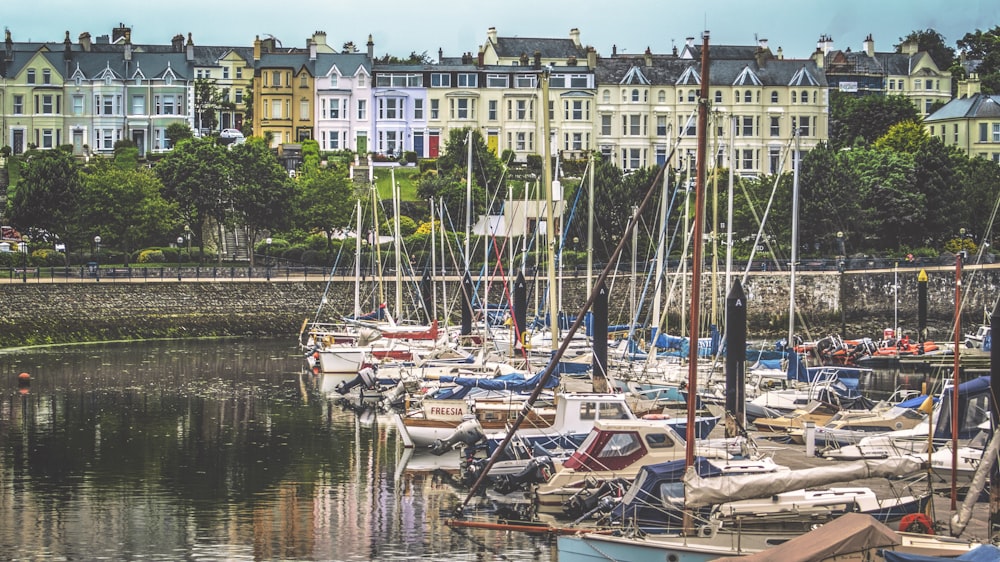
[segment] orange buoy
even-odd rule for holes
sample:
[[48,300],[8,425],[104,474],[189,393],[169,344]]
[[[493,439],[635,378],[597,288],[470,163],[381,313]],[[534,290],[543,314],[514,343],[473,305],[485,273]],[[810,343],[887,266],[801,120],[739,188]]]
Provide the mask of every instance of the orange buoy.
[[22,386],[26,386],[26,385],[30,384],[30,374],[26,372],[23,372],[18,375],[18,384]]

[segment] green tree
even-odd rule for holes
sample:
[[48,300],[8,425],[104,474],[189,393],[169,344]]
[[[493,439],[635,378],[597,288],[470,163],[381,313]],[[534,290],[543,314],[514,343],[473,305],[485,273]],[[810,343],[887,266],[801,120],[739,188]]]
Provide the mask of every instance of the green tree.
[[926,197],[917,187],[913,155],[891,150],[857,148],[843,152],[844,164],[855,171],[858,183],[856,188],[863,215],[864,223],[859,226],[874,248],[882,250],[896,248],[902,243],[909,243],[919,239],[926,220]]
[[905,97],[896,95],[884,96],[870,96],[856,97],[833,90],[831,94],[830,109],[830,145],[837,149],[854,146],[858,144],[867,145],[886,134],[892,125],[905,121],[920,122],[916,107]]
[[859,247],[866,234],[863,225],[863,210],[856,190],[859,180],[854,169],[843,164],[841,154],[824,143],[804,155],[800,168],[800,215],[799,228],[800,238],[805,244],[819,245],[827,250],[830,255],[840,255],[836,234],[841,231],[844,235],[845,252],[849,254]]
[[449,137],[445,147],[445,153],[437,159],[437,168],[439,173],[464,176],[468,165],[468,138],[470,129],[472,133],[472,176],[474,184],[486,188],[491,195],[499,192],[505,195],[506,193],[501,184],[504,173],[504,168],[497,156],[486,146],[483,136],[477,131],[468,128],[450,130]]
[[930,139],[913,154],[915,187],[925,198],[925,218],[911,234],[911,239],[900,241],[906,243],[932,245],[953,237],[958,225],[970,228],[969,218],[971,211],[977,204],[966,191],[970,186],[962,181],[964,175],[961,171],[968,165],[969,157],[954,147],[946,147],[940,139]]
[[13,226],[22,232],[44,231],[53,234],[59,239],[74,244],[78,242],[76,228],[77,208],[81,187],[80,171],[78,163],[69,152],[62,150],[30,150],[22,156],[23,163],[18,181],[8,187],[7,216]]
[[164,186],[164,195],[167,200],[176,203],[181,220],[190,225],[204,256],[204,242],[201,235],[210,220],[215,220],[218,225],[226,224],[227,210],[232,200],[232,164],[229,150],[210,139],[192,138],[179,143],[161,160],[156,164],[155,171]]
[[882,150],[887,149],[910,154],[915,154],[921,150],[930,139],[930,135],[924,127],[918,123],[911,121],[904,121],[892,125],[886,134],[876,140],[873,144],[874,148]]
[[958,48],[965,53],[965,59],[981,61],[977,70],[981,83],[983,93],[992,94],[1000,93],[1000,25],[996,25],[991,29],[985,32],[978,29],[973,33],[966,33],[964,37],[957,41]]
[[186,122],[176,122],[169,124],[165,131],[166,138],[169,144],[166,148],[171,148],[176,146],[182,140],[193,138],[194,136],[193,132]]
[[955,59],[955,49],[947,45],[944,37],[935,30],[929,28],[924,30],[916,30],[912,31],[904,38],[899,38],[899,44],[894,46],[896,53],[901,53],[903,44],[908,41],[916,41],[919,51],[927,52],[940,70],[945,70],[950,68]]
[[200,129],[217,130],[219,124],[218,111],[235,108],[235,106],[218,86],[215,79],[197,78],[194,85],[196,126]]
[[292,206],[294,191],[292,181],[274,153],[258,138],[251,138],[246,142],[234,146],[231,151],[233,186],[231,201],[236,214],[234,218],[246,226],[251,236],[251,247],[255,246],[259,233],[266,229],[276,230],[284,228],[288,225]]
[[161,194],[162,185],[152,170],[145,168],[124,169],[101,160],[83,175],[83,187],[79,201],[79,227],[82,231],[101,235],[102,243],[129,253],[146,245],[162,245],[176,225],[177,211],[175,205],[168,203]]
[[306,174],[299,178],[299,195],[296,202],[298,208],[299,226],[309,231],[323,232],[327,239],[327,251],[332,250],[334,233],[351,228],[354,217],[354,211],[356,199],[352,183],[344,171],[337,169],[317,169],[314,173]]
[[120,169],[126,170],[139,168],[139,151],[137,146],[131,140],[123,139],[116,142],[114,146],[114,164]]

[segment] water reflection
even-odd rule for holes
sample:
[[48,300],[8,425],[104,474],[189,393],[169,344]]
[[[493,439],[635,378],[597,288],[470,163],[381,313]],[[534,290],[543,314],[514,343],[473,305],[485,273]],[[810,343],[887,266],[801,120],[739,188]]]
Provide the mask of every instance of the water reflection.
[[[303,361],[285,341],[187,341],[64,347],[0,354],[0,519],[0,551],[17,558],[50,560],[95,558],[161,560],[406,560],[424,558],[550,560],[554,548],[544,539],[494,532],[454,530],[443,525],[463,496],[442,472],[404,470],[401,447],[389,416],[344,407],[322,389],[322,382],[302,372]],[[20,389],[16,380],[21,372],[31,373],[30,387]]]

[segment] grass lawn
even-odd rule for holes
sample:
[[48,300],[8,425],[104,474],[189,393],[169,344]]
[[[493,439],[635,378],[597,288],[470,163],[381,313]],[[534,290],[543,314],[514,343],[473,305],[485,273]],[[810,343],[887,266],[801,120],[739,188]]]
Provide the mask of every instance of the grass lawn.
[[[417,185],[417,178],[419,174],[419,168],[415,167],[397,167],[395,170],[395,178],[399,187],[400,197],[400,201],[418,201],[416,189]],[[374,172],[375,180],[380,198],[384,200],[391,200],[392,194],[392,188],[391,184],[392,172],[390,168],[376,168]]]

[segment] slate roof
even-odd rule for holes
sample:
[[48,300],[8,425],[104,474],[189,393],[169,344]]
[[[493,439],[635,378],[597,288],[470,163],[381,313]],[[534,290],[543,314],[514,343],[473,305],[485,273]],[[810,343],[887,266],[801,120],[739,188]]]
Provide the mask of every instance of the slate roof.
[[366,55],[358,53],[318,53],[315,65],[315,70],[319,76],[326,76],[332,67],[336,65],[342,76],[354,76],[357,72],[359,68],[363,67],[369,75],[372,72]]
[[925,122],[959,119],[993,118],[1000,117],[1000,96],[978,93],[971,96],[954,99],[924,119]]
[[[751,71],[764,86],[780,86],[795,85],[794,80],[803,80],[803,75],[813,80],[816,86],[827,87],[827,82],[825,76],[812,61],[769,59],[761,68],[754,58],[747,60],[710,60],[710,83],[716,85],[735,85],[747,83],[747,73]],[[652,85],[675,85],[690,68],[696,73],[700,72],[700,61],[677,58],[671,55],[652,55],[652,66],[645,66],[645,56],[624,56],[619,55],[611,57],[599,57],[596,70],[596,83],[601,85],[620,84],[627,75],[637,72],[632,68],[637,68]]]
[[541,53],[542,57],[564,59],[571,57],[586,60],[587,52],[586,47],[576,45],[572,39],[501,37],[497,37],[494,46],[497,55],[502,58],[517,58],[524,54],[530,57],[536,52]]

